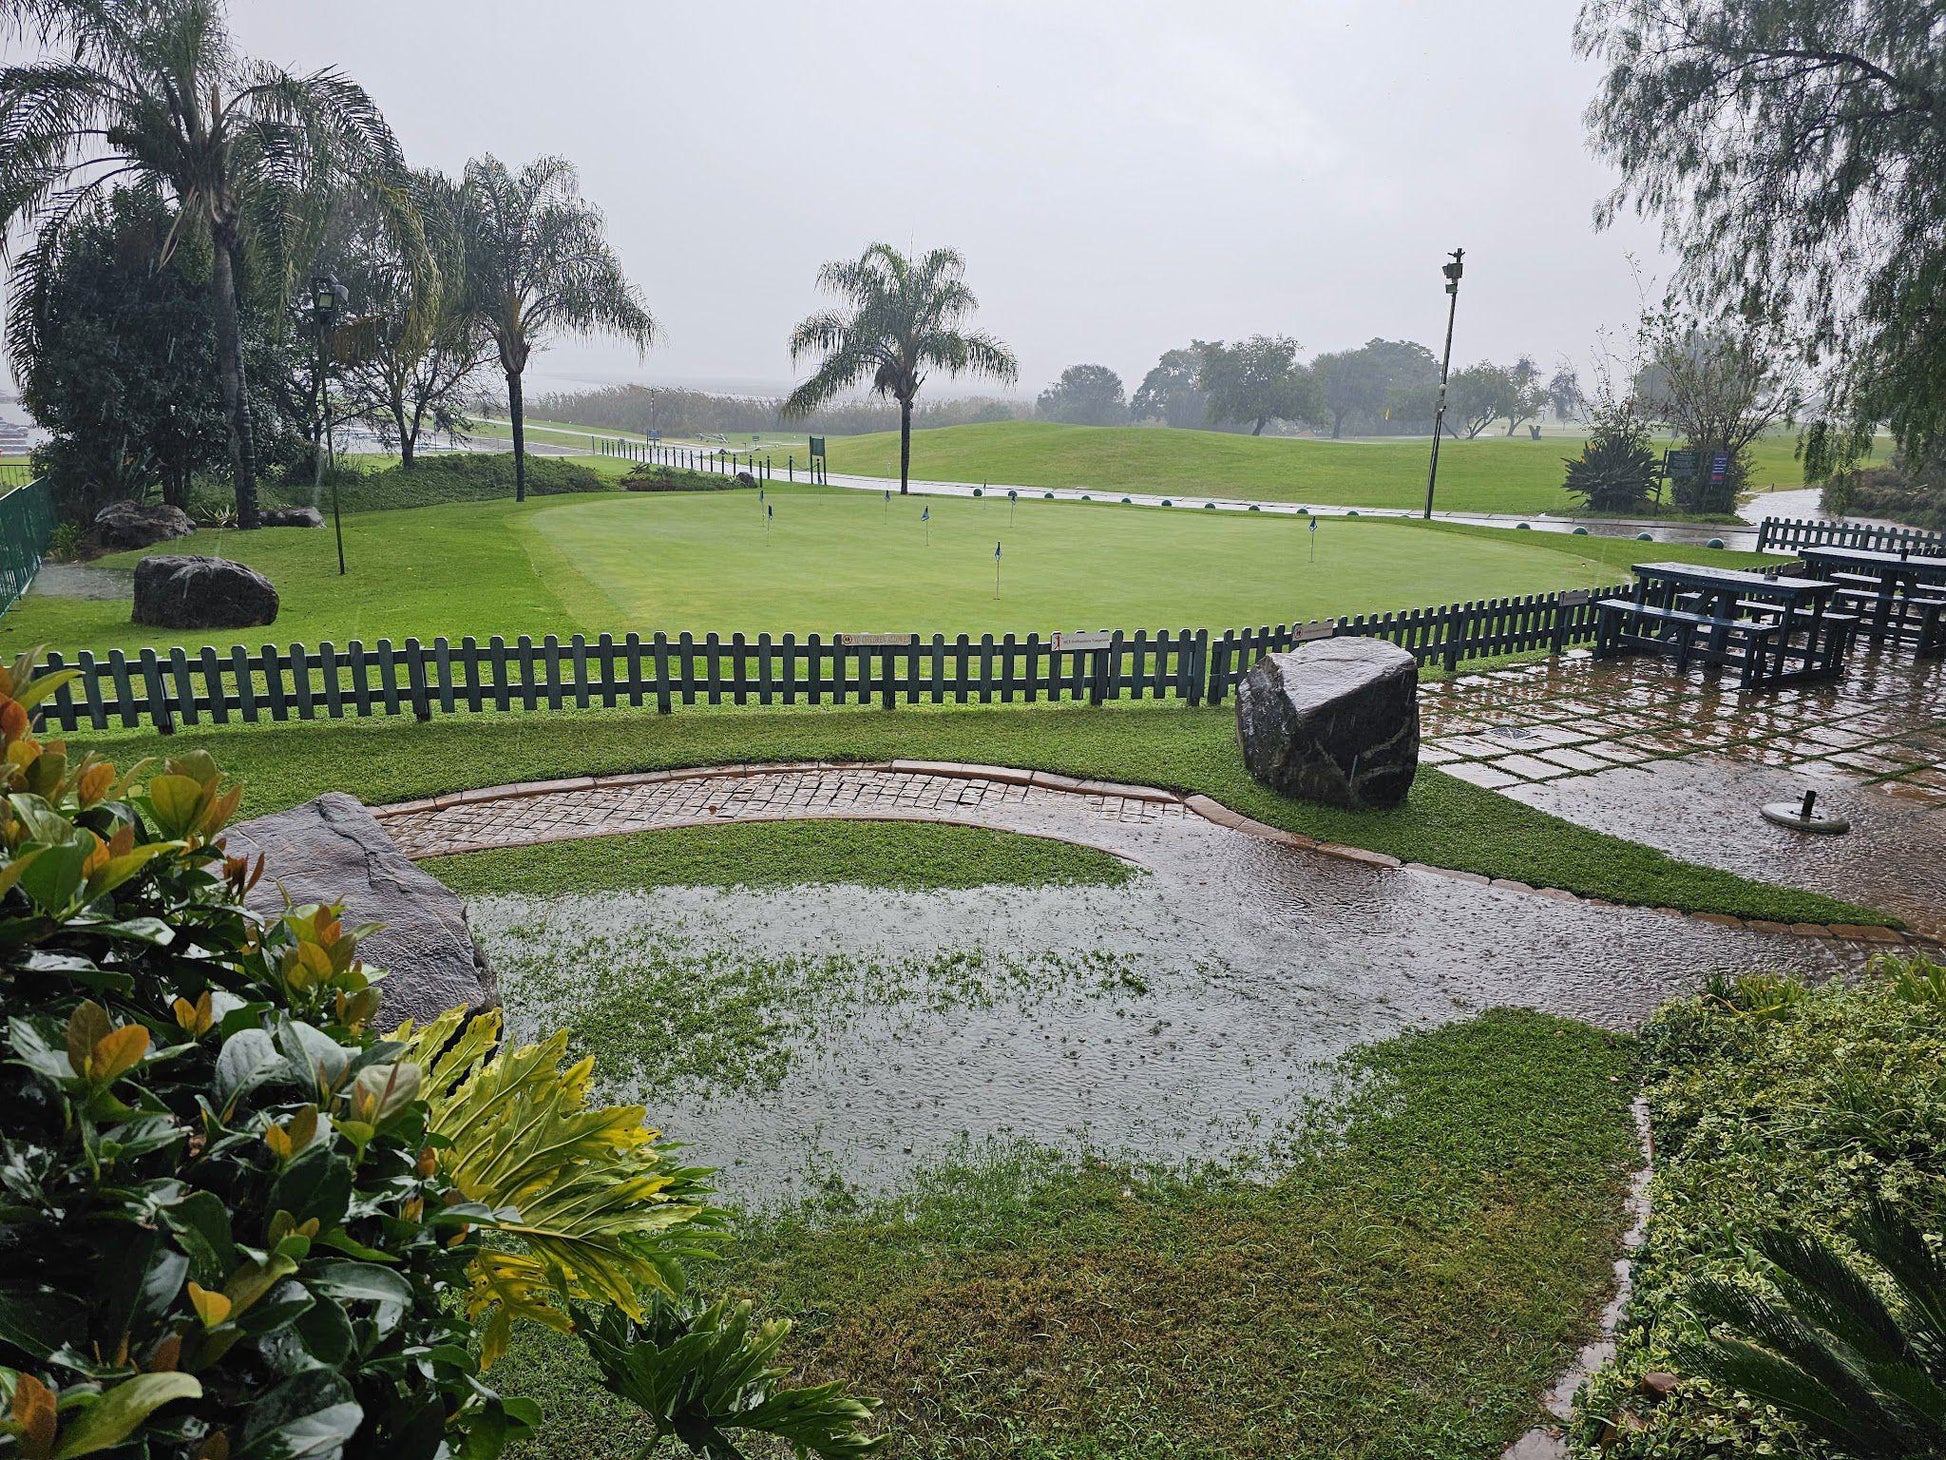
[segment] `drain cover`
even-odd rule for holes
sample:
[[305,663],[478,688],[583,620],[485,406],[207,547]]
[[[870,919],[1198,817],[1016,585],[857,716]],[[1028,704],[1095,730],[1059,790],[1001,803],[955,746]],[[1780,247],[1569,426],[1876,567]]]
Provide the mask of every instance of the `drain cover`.
[[1496,739],[1511,742],[1522,742],[1536,739],[1536,732],[1529,727],[1508,724],[1491,726],[1483,733]]

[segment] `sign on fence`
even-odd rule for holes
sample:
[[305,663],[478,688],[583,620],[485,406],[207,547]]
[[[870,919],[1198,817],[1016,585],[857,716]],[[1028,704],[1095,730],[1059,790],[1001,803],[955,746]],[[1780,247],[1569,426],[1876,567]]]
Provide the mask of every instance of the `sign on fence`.
[[1054,632],[1047,637],[1051,652],[1082,652],[1111,648],[1115,637],[1113,631],[1082,631],[1068,633]]
[[824,459],[826,455],[825,437],[820,435],[813,435],[808,438],[809,442],[809,455],[814,460]]
[[1337,619],[1326,619],[1296,626],[1294,630],[1294,638],[1296,642],[1301,643],[1330,638],[1336,634]]
[[910,633],[847,633],[838,636],[840,643],[847,647],[906,647],[916,643],[917,635]]
[[1593,598],[1593,590],[1583,589],[1566,590],[1561,593],[1559,601],[1564,607],[1585,604],[1591,602]]

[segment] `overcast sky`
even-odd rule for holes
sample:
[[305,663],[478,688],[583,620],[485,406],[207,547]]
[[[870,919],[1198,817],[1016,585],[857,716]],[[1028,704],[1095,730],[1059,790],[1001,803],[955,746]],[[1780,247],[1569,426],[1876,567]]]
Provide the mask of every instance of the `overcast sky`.
[[815,268],[872,242],[961,248],[984,325],[1014,346],[1030,393],[1076,362],[1107,363],[1134,386],[1162,350],[1199,338],[1290,333],[1312,352],[1404,335],[1438,349],[1445,319],[1439,267],[1451,247],[1467,248],[1455,359],[1587,356],[1598,327],[1626,327],[1637,301],[1627,256],[1661,268],[1654,230],[1635,222],[1596,234],[1590,208],[1613,180],[1585,151],[1581,115],[1598,75],[1571,55],[1569,0],[1296,0],[1148,4],[1138,0],[987,0],[983,3],[647,3],[643,0],[231,0],[240,47],[298,70],[337,63],[375,94],[414,163],[454,170],[483,150],[516,164],[544,151],[568,155],[609,220],[612,240],[666,333],[644,362],[610,343],[561,342],[534,365],[538,385],[633,379],[731,389],[778,389],[793,377],[784,341],[792,324],[816,305]]

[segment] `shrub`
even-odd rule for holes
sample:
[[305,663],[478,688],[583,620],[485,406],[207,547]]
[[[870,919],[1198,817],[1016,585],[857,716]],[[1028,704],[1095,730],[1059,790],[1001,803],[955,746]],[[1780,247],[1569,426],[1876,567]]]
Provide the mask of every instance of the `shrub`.
[[1699,1460],[1732,1454],[1826,1455],[1779,1412],[1691,1374],[1684,1365],[1708,1336],[1698,1314],[1730,1285],[1755,1295],[1782,1293],[1759,1238],[1783,1223],[1795,1242],[1823,1244],[1850,1258],[1863,1219],[1875,1209],[1937,1235],[1946,1213],[1946,969],[1923,959],[1883,958],[1858,986],[1835,983],[1815,988],[1767,975],[1719,982],[1701,996],[1665,1007],[1641,1031],[1657,1154],[1647,1240],[1636,1256],[1635,1289],[1614,1362],[1592,1379],[1580,1398],[1573,1437],[1577,1453],[1621,1460]]
[[[341,479],[338,493],[340,509],[347,513],[465,502],[513,499],[515,489],[512,453],[455,453],[420,457],[409,472],[396,465],[379,472],[363,472]],[[527,489],[530,496],[612,491],[614,483],[585,465],[559,458],[530,456],[527,461]],[[307,483],[302,500],[310,500]]]
[[1647,504],[1656,482],[1658,465],[1647,424],[1627,403],[1597,409],[1580,458],[1566,460],[1565,491],[1581,499],[1587,511],[1614,515],[1641,510]]
[[129,771],[33,738],[29,711],[68,676],[29,679],[25,660],[0,673],[0,1021],[0,1453],[45,1460],[107,1452],[163,1460],[493,1457],[539,1418],[533,1401],[498,1394],[483,1377],[518,1320],[583,1334],[611,1386],[644,1407],[648,1431],[726,1456],[737,1427],[776,1433],[819,1455],[865,1454],[868,1407],[834,1385],[786,1389],[771,1361],[784,1330],[687,1294],[683,1263],[722,1235],[703,1171],[679,1165],[638,1108],[590,1104],[591,1060],[568,1063],[565,1034],[522,1048],[501,1046],[498,1017],[452,1011],[426,1027],[374,1033],[381,976],[357,959],[358,936],[336,907],[300,906],[262,920],[242,900],[262,869],[225,855],[216,839],[241,797],[204,752]]
[[[1860,471],[1856,475],[1844,510],[1868,516],[1880,517],[1930,530],[1946,531],[1946,464],[1934,463],[1918,466],[1901,457],[1890,464]],[[1826,487],[1828,511],[1830,486]]]
[[637,492],[708,491],[727,490],[755,484],[742,476],[732,477],[681,469],[658,463],[644,463],[634,466],[620,481],[625,490]]
[[63,520],[56,523],[50,534],[45,556],[53,561],[71,561],[77,559],[83,551],[85,532],[81,525],[72,521]]

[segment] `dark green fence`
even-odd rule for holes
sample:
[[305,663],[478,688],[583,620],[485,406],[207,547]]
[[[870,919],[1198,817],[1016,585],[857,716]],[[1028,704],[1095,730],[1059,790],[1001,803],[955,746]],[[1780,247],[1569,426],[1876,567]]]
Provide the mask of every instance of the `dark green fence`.
[[1810,546],[1833,546],[1878,551],[1905,552],[1920,556],[1946,556],[1946,536],[1910,528],[1885,525],[1766,517],[1760,526],[1757,551],[1785,551]]
[[1379,637],[1410,650],[1418,661],[1454,668],[1469,660],[1561,650],[1594,640],[1596,599],[1625,592],[1617,586],[1274,627],[1042,636],[790,635],[622,636],[447,640],[189,649],[49,655],[49,668],[76,667],[80,677],[48,702],[45,719],[65,730],[153,727],[166,734],[183,725],[399,715],[419,717],[493,711],[629,706],[671,713],[678,705],[868,705],[1069,702],[1156,698],[1220,704],[1263,654],[1338,635]]
[[34,479],[0,496],[0,614],[11,608],[26,591],[40,567],[56,521],[51,493],[45,479]]

